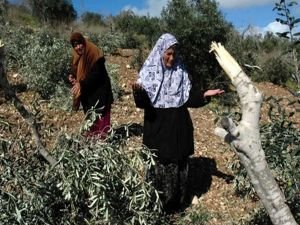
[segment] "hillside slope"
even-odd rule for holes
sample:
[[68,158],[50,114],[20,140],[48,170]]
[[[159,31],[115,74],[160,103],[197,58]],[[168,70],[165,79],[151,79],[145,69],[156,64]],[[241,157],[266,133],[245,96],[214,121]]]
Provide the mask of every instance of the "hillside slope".
[[[204,207],[212,217],[208,224],[211,225],[229,225],[236,224],[239,219],[243,217],[260,203],[235,196],[233,182],[231,182],[233,175],[229,167],[237,158],[225,143],[213,134],[215,126],[214,122],[216,115],[207,107],[190,109],[191,116],[194,124],[195,153],[191,160],[190,193],[191,197]],[[119,64],[120,68],[120,83],[123,93],[122,97],[114,102],[112,109],[112,124],[115,128],[125,124],[129,126],[134,135],[129,135],[127,143],[132,149],[141,146],[142,140],[143,110],[137,109],[134,104],[131,88],[131,83],[136,80],[137,71],[133,69],[127,68],[131,59],[127,57],[115,56],[107,56],[107,63]],[[43,130],[43,135],[44,139],[47,143],[47,148],[51,149],[59,132],[64,132],[71,133],[78,132],[80,124],[83,120],[84,116],[82,112],[65,112],[61,110],[49,109],[46,101],[40,101],[39,108],[43,116],[41,121],[47,129]],[[299,101],[287,91],[283,88],[269,83],[261,83],[256,86],[266,97],[271,96],[280,97],[284,99],[280,102],[286,110],[295,111],[296,107],[298,110],[291,119],[300,124]],[[16,136],[28,133],[28,127],[20,116],[10,102],[6,100],[2,91],[0,89],[0,120],[9,123]],[[33,103],[36,97],[35,93],[26,91],[17,94],[30,111],[34,111]],[[266,115],[268,105],[264,104],[262,110],[262,122],[266,122],[268,119]],[[0,135],[0,138],[7,138],[12,133],[3,131]],[[294,106],[288,106],[289,99],[298,101]]]

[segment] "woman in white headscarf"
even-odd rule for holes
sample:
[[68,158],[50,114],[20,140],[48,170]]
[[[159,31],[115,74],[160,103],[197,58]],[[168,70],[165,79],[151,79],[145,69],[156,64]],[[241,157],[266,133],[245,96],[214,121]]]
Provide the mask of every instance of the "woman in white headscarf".
[[183,203],[185,197],[186,185],[188,173],[188,157],[194,153],[193,127],[191,119],[188,111],[188,107],[199,107],[208,103],[211,96],[222,94],[225,91],[218,89],[202,91],[193,89],[187,72],[178,55],[178,42],[172,34],[166,33],[159,38],[139,72],[137,82],[133,85],[133,89],[135,100],[137,107],[144,108],[144,123],[143,144],[156,153],[157,157],[157,162],[154,168],[147,172],[147,176],[161,193],[161,198],[165,211],[168,213],[178,210]]

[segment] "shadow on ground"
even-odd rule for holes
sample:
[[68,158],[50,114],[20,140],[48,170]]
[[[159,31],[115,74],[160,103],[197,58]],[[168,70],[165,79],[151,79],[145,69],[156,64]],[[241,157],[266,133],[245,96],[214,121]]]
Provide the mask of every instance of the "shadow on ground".
[[233,179],[234,177],[231,175],[226,174],[221,171],[218,170],[215,159],[210,158],[202,157],[194,157],[189,159],[189,172],[188,179],[187,200],[187,204],[190,204],[194,196],[195,196],[199,197],[207,192],[208,192],[212,182],[212,176],[216,176],[225,180],[226,183],[230,183]]
[[126,139],[133,136],[142,136],[143,132],[143,126],[140,124],[136,123],[132,123],[130,124],[123,124],[117,127],[114,127],[112,131],[113,133],[114,138],[121,139]]
[[[234,178],[234,176],[228,174],[222,173],[224,172],[218,170],[217,165],[215,159],[203,157],[193,157],[189,159],[189,169],[187,189],[187,193],[185,203],[181,208],[180,211],[190,206],[191,203],[194,196],[199,197],[204,194],[210,189],[212,181],[212,176],[216,176],[225,180],[226,183],[230,183]],[[142,136],[143,132],[143,125],[136,123],[130,124],[124,124],[114,128],[112,132],[114,133],[114,140],[119,140],[126,139],[133,136]]]

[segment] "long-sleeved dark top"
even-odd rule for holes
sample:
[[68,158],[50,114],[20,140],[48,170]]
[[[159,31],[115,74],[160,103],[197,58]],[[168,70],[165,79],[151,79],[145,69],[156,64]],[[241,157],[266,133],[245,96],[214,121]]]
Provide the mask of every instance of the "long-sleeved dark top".
[[105,58],[100,58],[93,66],[90,71],[87,75],[85,79],[80,81],[81,90],[81,94],[80,99],[85,113],[93,107],[98,108],[103,115],[106,111],[110,106],[113,102],[113,97],[110,78],[109,77],[105,65]]
[[204,98],[203,91],[191,89],[188,101],[183,106],[176,108],[153,108],[147,94],[144,90],[134,91],[134,98],[137,107],[144,108],[144,125],[143,144],[154,151],[158,157],[158,161],[161,163],[177,163],[187,159],[186,158],[194,153],[193,124],[188,109],[190,107],[200,107],[205,105],[211,100],[208,98]]

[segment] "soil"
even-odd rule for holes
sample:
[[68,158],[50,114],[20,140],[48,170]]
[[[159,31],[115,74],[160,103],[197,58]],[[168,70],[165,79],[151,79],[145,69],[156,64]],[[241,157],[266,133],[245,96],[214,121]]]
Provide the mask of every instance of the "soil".
[[[193,191],[193,203],[186,209],[189,210],[199,204],[211,215],[208,225],[227,225],[238,224],[239,219],[243,218],[255,207],[261,203],[245,198],[241,198],[235,195],[234,185],[232,179],[234,175],[229,166],[238,159],[228,146],[214,134],[215,122],[217,115],[208,107],[204,107],[190,110],[194,126],[195,154],[191,160],[200,163],[199,167],[203,168],[202,173],[197,173],[197,167],[192,181],[194,185],[199,184],[203,185],[197,192],[196,187]],[[113,127],[120,127],[125,124],[133,128],[142,128],[143,120],[143,110],[136,108],[133,99],[131,89],[131,83],[135,81],[138,72],[132,68],[128,68],[131,61],[131,57],[113,56],[107,56],[107,63],[120,65],[120,84],[123,94],[112,106],[112,123]],[[48,109],[48,101],[39,101],[39,108],[42,112],[37,115],[43,115],[40,119],[43,126],[47,128],[42,131],[47,140],[47,148],[50,149],[55,142],[55,139],[59,133],[64,132],[71,133],[78,132],[80,123],[84,120],[84,116],[82,112],[67,112],[56,109]],[[274,85],[270,83],[255,84],[264,95],[266,99],[270,96],[281,97],[280,105],[289,112],[296,112],[291,118],[300,127],[299,99],[294,96],[288,91],[282,87]],[[15,134],[27,133],[28,129],[27,125],[11,103],[5,99],[3,92],[0,88],[0,122],[4,121],[10,124],[12,128],[17,128]],[[25,91],[17,94],[29,111],[34,111],[34,107],[33,103],[36,97],[36,93]],[[128,136],[128,144],[131,148],[140,147],[142,134],[137,135]],[[262,115],[261,119],[263,124],[269,120],[267,116],[268,104],[264,103],[262,107]],[[16,82],[18,75],[10,75],[9,79],[11,83]],[[5,138],[10,133],[0,132],[0,138]],[[292,100],[296,100],[296,104],[288,105]],[[194,162],[194,166],[199,165]]]

